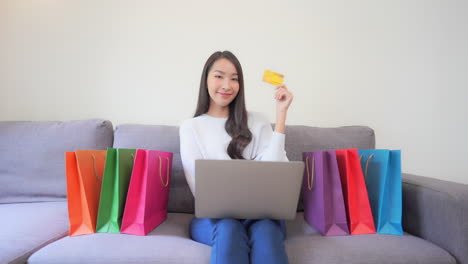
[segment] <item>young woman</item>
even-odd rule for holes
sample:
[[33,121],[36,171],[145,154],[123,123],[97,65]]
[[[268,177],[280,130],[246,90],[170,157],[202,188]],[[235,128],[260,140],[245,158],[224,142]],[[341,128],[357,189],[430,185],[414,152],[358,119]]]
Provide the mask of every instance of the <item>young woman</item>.
[[[229,51],[217,52],[211,55],[206,62],[202,73],[197,107],[194,118],[183,121],[180,126],[180,151],[186,179],[193,194],[195,195],[195,159],[242,159],[272,161],[288,161],[284,148],[285,136],[285,123],[288,108],[292,102],[293,96],[284,84],[276,87],[274,97],[277,101],[275,130],[273,132],[269,121],[260,114],[247,112],[245,107],[243,75],[241,66],[237,58]],[[266,263],[288,263],[284,242],[286,232],[284,222],[267,219],[259,220],[219,219],[194,218],[190,225],[190,236],[196,241],[212,246],[211,263],[221,264]]]

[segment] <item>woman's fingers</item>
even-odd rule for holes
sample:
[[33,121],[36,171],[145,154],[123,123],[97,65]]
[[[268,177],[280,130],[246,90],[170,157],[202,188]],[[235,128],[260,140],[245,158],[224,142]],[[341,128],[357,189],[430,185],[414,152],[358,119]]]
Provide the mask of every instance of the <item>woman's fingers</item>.
[[284,92],[288,92],[287,87],[285,84],[281,84],[275,87],[276,92],[274,97],[275,99],[282,98],[284,94]]
[[276,85],[275,90],[277,90],[283,88],[287,90],[287,86],[285,84],[281,84],[277,86]]
[[290,92],[286,90],[281,90],[281,89],[277,91],[275,95],[275,99],[280,100],[287,99],[292,96]]
[[274,98],[279,101],[291,101],[293,97],[292,93],[290,92],[285,84],[281,84],[277,86],[276,86],[275,90],[276,90]]

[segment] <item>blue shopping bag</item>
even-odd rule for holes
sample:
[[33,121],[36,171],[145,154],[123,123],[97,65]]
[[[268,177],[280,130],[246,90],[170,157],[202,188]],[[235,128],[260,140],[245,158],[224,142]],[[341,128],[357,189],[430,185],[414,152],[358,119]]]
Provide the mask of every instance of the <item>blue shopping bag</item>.
[[401,154],[400,150],[371,149],[373,150],[358,150],[361,162],[361,165],[366,183],[374,221],[376,225],[377,233],[397,235],[403,235],[402,222],[402,187],[401,164]]

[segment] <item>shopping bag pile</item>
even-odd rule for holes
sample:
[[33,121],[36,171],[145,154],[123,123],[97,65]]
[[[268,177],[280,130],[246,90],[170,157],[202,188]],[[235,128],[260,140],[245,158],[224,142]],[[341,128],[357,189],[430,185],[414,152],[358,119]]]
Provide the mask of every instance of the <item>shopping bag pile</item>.
[[303,160],[306,166],[304,171],[303,188],[304,220],[324,236],[371,234],[378,233],[396,235],[403,235],[402,222],[402,190],[401,167],[401,155],[399,150],[374,149],[370,150],[346,149],[335,150],[303,152]]
[[80,150],[65,153],[66,163],[67,195],[69,220],[70,226],[68,235],[73,236],[89,234],[98,232],[131,234],[136,235],[146,235],[163,222],[167,217],[167,208],[172,167],[173,153],[162,151],[139,149],[126,149],[110,148],[106,150]]

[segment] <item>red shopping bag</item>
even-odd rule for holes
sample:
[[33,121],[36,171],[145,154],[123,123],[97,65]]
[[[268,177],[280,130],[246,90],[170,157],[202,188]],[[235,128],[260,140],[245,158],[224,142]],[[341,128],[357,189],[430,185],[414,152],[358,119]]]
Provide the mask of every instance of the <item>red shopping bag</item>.
[[364,234],[371,234],[376,233],[374,222],[368,196],[366,185],[362,171],[357,149],[344,149],[340,150],[336,150],[336,154],[342,187],[350,233],[351,235]]
[[169,189],[172,167],[173,153],[160,151],[137,149],[136,154],[128,191],[120,232],[125,234],[142,235],[146,235],[163,222],[167,217],[167,207],[169,195]]

